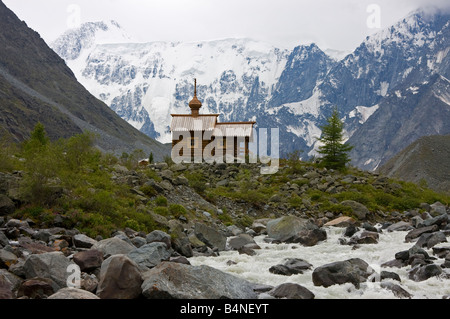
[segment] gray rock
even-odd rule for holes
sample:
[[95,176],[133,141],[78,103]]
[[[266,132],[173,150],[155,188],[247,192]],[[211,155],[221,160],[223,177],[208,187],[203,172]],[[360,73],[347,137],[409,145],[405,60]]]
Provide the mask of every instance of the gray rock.
[[164,262],[144,273],[144,281],[142,285],[142,291],[144,296],[150,299],[161,299],[165,298],[184,299],[256,299],[257,296],[253,289],[254,284],[214,268],[205,265],[197,266],[192,266],[178,263]]
[[314,299],[315,295],[311,291],[304,287],[298,284],[292,283],[284,283],[269,291],[268,294],[278,299]]
[[5,235],[3,231],[0,231],[0,245],[3,246],[9,245],[9,240],[6,235]]
[[342,202],[341,201],[341,205],[350,207],[351,208],[353,213],[358,219],[362,220],[366,218],[370,213],[366,206],[358,202],[351,200],[347,200]]
[[372,275],[374,271],[366,262],[358,258],[353,258],[348,260],[335,262],[315,268],[312,275],[313,282],[315,286],[321,286],[328,287],[337,284],[352,283],[357,288],[359,288],[361,282],[366,281],[370,275]]
[[299,243],[303,245],[304,246],[308,246],[308,247],[316,245],[319,242],[327,239],[327,234],[325,230],[320,228],[316,226],[315,228],[311,229],[306,229],[299,232],[293,237],[287,240],[286,242],[293,243]]
[[24,280],[20,277],[5,269],[0,269],[0,282],[4,281],[5,282],[9,283],[11,286],[12,291],[17,291],[23,281]]
[[168,249],[171,248],[171,236],[165,232],[160,230],[155,230],[146,235],[146,242],[148,243],[157,242],[161,242],[165,243]]
[[229,185],[229,181],[228,179],[225,179],[218,181],[216,184],[217,187],[224,186],[224,187]]
[[436,245],[436,244],[444,242],[447,242],[446,236],[443,232],[439,231],[431,233],[426,233],[422,234],[416,244],[419,247],[427,247],[427,249],[429,249]]
[[403,221],[400,221],[396,223],[389,226],[388,226],[386,230],[389,232],[396,231],[404,231],[409,230],[413,228],[411,224],[407,222]]
[[350,239],[349,244],[376,244],[378,243],[379,235],[377,232],[365,231],[360,231],[362,232],[355,233]]
[[106,258],[113,255],[120,254],[126,254],[135,249],[136,248],[132,245],[116,237],[112,237],[112,238],[105,239],[98,242],[94,244],[91,248],[94,249],[98,250],[102,252],[105,258]]
[[172,182],[173,174],[173,172],[172,171],[167,169],[168,170],[164,170],[159,173],[161,177],[164,180],[168,180],[166,181]]
[[6,195],[0,194],[0,216],[5,216],[14,213],[15,209],[15,205],[13,201],[8,197]]
[[100,299],[100,298],[91,292],[82,289],[70,288],[64,288],[59,290],[55,293],[48,297],[48,299],[65,299],[69,300],[76,299],[74,300],[93,299]]
[[411,230],[405,237],[405,242],[410,242],[419,237],[423,234],[426,233],[432,233],[438,231],[438,229],[439,229],[437,225],[431,225],[433,226],[424,227]]
[[170,182],[166,180],[161,181],[158,185],[164,190],[167,191],[171,192],[174,188]]
[[232,236],[230,235],[236,236],[240,234],[244,233],[244,231],[242,229],[235,225],[229,225],[231,226],[227,226],[227,230],[231,233],[228,235]]
[[428,264],[426,265],[418,265],[414,267],[409,271],[408,275],[409,279],[413,280],[417,282],[424,281],[432,277],[438,276],[442,274],[443,272],[441,267],[435,264]]
[[231,250],[237,250],[248,244],[255,244],[255,242],[251,235],[245,234],[238,234],[240,235],[228,238],[228,244]]
[[141,294],[142,276],[137,264],[125,255],[113,255],[105,260],[102,264],[100,274],[100,279],[96,295],[102,299],[135,299]]
[[194,232],[198,239],[203,242],[208,246],[212,248],[216,247],[221,251],[226,250],[226,245],[227,237],[221,232],[213,228],[201,223],[196,223],[194,226]]
[[140,237],[141,236],[137,236],[132,238],[131,239],[132,244],[136,247],[140,247],[146,244],[147,243],[146,238]]
[[163,261],[168,261],[172,253],[172,249],[168,249],[166,244],[162,242],[153,242],[135,249],[126,255],[137,264],[142,271],[148,270],[156,266]]
[[269,272],[276,274],[282,275],[289,276],[296,274],[303,274],[303,272],[312,268],[312,265],[306,261],[301,259],[295,258],[290,258],[286,259],[284,264],[275,265],[270,268],[269,267]]
[[73,242],[76,248],[91,248],[95,243],[96,245],[97,241],[83,234],[75,234],[77,235],[73,236]]
[[431,211],[430,209],[430,213],[432,216],[437,215],[442,215],[447,213],[445,205],[438,201],[433,204],[430,205]]
[[0,300],[12,299],[15,297],[13,291],[13,284],[9,281],[7,277],[2,274],[0,274]]
[[319,228],[315,224],[308,220],[300,218],[293,216],[285,216],[277,219],[271,220],[267,223],[267,230],[268,236],[274,239],[279,241],[284,242],[298,235],[300,232],[305,231],[314,230]]
[[54,281],[55,285],[55,291],[67,286],[67,278],[70,274],[67,269],[72,263],[66,258],[62,252],[46,252],[48,253],[36,254],[30,255],[26,260],[23,266],[23,270],[26,278],[30,279],[35,277],[48,278]]
[[393,272],[385,271],[381,271],[380,274],[380,280],[383,281],[385,279],[391,279],[396,280],[400,282],[401,281],[400,277],[397,273]]
[[8,268],[12,265],[18,262],[18,257],[13,253],[5,249],[0,249],[0,268]]
[[436,225],[439,227],[444,224],[448,224],[450,219],[448,214],[442,214],[444,215],[439,215],[435,217],[424,220],[422,224],[418,226],[422,227],[426,227],[434,225]]
[[398,298],[402,298],[411,299],[412,297],[412,295],[400,286],[396,284],[389,282],[382,282],[379,287],[392,291],[395,297],[396,296]]
[[183,185],[187,186],[189,185],[189,181],[185,176],[181,175],[178,176],[173,179],[173,184],[176,185]]
[[28,222],[26,220],[10,219],[5,225],[5,227],[10,228],[15,228],[13,227],[19,228],[23,227],[26,228],[30,228],[30,226]]
[[180,163],[176,164],[175,164],[170,167],[170,171],[171,170],[175,172],[178,172],[185,171],[187,168],[184,164]]
[[160,170],[164,170],[168,168],[168,164],[164,162],[159,162],[161,163],[155,163],[154,166],[155,168]]

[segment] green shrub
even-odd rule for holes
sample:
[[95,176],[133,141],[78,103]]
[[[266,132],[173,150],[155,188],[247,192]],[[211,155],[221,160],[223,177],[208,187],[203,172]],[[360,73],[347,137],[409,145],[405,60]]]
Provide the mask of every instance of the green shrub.
[[154,213],[155,213],[159,215],[167,217],[169,215],[169,211],[167,207],[157,207],[155,208],[154,209]]
[[130,228],[136,231],[140,231],[141,229],[140,225],[139,224],[136,220],[132,219],[127,219],[124,224],[124,227]]
[[167,198],[164,196],[161,195],[159,196],[155,199],[155,204],[160,207],[166,207],[168,204]]
[[289,202],[290,206],[294,208],[298,208],[302,206],[303,205],[302,198],[295,194],[290,198]]
[[156,196],[158,193],[152,186],[148,185],[144,185],[140,187],[140,191],[142,191],[146,196],[151,197]]
[[168,209],[169,214],[170,214],[177,218],[181,216],[185,216],[187,213],[186,209],[182,205],[176,204],[171,204]]

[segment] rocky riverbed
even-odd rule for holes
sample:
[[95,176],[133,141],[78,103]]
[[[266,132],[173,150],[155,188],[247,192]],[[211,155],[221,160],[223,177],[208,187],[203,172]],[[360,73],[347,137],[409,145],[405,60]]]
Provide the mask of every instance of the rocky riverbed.
[[430,207],[430,211],[415,215],[408,221],[391,222],[372,224],[344,216],[331,220],[324,224],[320,221],[292,216],[255,220],[249,228],[233,226],[223,229],[196,222],[192,228],[184,229],[181,223],[172,223],[172,227],[181,228],[178,236],[171,236],[159,229],[148,234],[127,229],[117,232],[107,239],[91,238],[75,230],[58,227],[38,229],[31,221],[0,217],[0,298],[7,299],[21,298],[80,299],[127,299],[146,298],[215,299],[224,298],[241,299],[286,298],[290,299],[335,298],[448,298],[450,294],[450,245],[446,243],[450,232],[448,208],[438,202]]

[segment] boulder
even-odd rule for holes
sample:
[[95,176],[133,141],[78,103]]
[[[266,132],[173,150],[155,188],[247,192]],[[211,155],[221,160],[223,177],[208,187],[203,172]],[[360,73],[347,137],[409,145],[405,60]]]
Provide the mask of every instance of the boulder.
[[165,243],[167,247],[167,249],[171,248],[171,236],[165,232],[160,230],[155,230],[146,235],[146,241],[147,243],[160,242]]
[[201,223],[196,223],[194,226],[194,233],[200,241],[204,242],[208,246],[212,248],[216,248],[220,251],[226,250],[227,237],[221,232],[213,228]]
[[170,167],[170,171],[171,170],[175,172],[178,172],[185,171],[187,168],[184,164],[180,163],[176,164],[175,164]]
[[346,227],[344,234],[345,237],[351,237],[359,231],[359,228],[354,225],[350,225]]
[[154,267],[163,261],[167,261],[171,257],[172,249],[168,249],[166,244],[162,242],[151,242],[153,243],[146,244],[129,252],[127,256],[137,264],[142,271],[145,271],[149,269]]
[[269,291],[268,294],[278,299],[314,299],[315,295],[311,291],[304,287],[298,284],[292,283],[284,283]]
[[429,264],[425,265],[418,265],[414,267],[409,271],[408,275],[409,279],[413,280],[417,282],[424,281],[432,277],[438,276],[442,274],[443,272],[442,268],[439,266],[435,264]]
[[164,262],[148,271],[143,274],[144,280],[142,287],[143,295],[150,299],[161,299],[165,298],[184,299],[255,299],[257,296],[253,289],[255,285],[245,280],[206,265],[196,266],[187,265],[179,263]]
[[376,232],[367,231],[363,230],[365,231],[358,232],[353,235],[349,240],[349,244],[378,244],[379,234]]
[[228,238],[228,246],[233,250],[238,250],[246,245],[251,244],[256,244],[256,243],[253,238],[253,237],[247,234],[239,234],[239,235],[232,237]]
[[444,215],[439,215],[435,217],[426,219],[418,226],[422,227],[426,227],[434,225],[436,225],[439,227],[440,227],[449,223],[449,219],[450,219],[448,214],[442,214]]
[[3,231],[0,231],[0,244],[1,246],[5,246],[9,245],[9,240],[7,236],[5,235]]
[[46,253],[29,255],[23,266],[23,270],[26,278],[29,279],[37,277],[43,278],[47,278],[53,280],[54,286],[55,291],[67,286],[67,277],[71,274],[67,270],[72,263],[66,258],[62,252],[48,252]]
[[409,230],[413,228],[410,222],[400,221],[398,222],[393,224],[389,226],[388,226],[386,230],[389,232],[396,231],[405,231]]
[[423,227],[411,230],[405,237],[405,242],[411,242],[415,239],[419,237],[423,234],[428,233],[432,233],[439,230],[438,226],[436,225],[431,225],[433,226]]
[[13,296],[12,285],[4,276],[0,276],[0,300],[13,299],[14,295]]
[[267,232],[269,237],[282,242],[298,242],[302,243],[302,241],[308,244],[312,242],[307,242],[310,235],[316,237],[311,241],[313,242],[322,238],[323,238],[323,232],[319,231],[319,227],[310,221],[306,219],[299,218],[294,216],[285,216],[277,219],[271,220],[267,224]]
[[442,215],[447,213],[447,210],[445,205],[438,201],[433,204],[430,205],[430,214],[433,216]]
[[103,261],[104,261],[103,257],[103,253],[100,251],[95,249],[91,249],[89,250],[83,251],[76,253],[73,257],[73,261],[79,266],[81,271],[85,272],[89,272],[94,270],[97,268],[101,267]]
[[283,264],[279,264],[271,267],[270,269],[269,267],[269,272],[282,275],[289,276],[296,274],[303,274],[304,271],[312,268],[312,265],[307,262],[304,260],[297,258],[287,258]]
[[14,254],[11,252],[5,249],[0,249],[0,268],[8,268],[12,265],[18,262],[18,257]]
[[315,228],[310,230],[303,230],[298,233],[295,236],[285,242],[294,243],[299,243],[303,245],[308,247],[316,245],[319,242],[327,239],[327,234],[325,230],[318,227]]
[[370,213],[366,206],[358,202],[351,200],[346,200],[342,202],[341,201],[341,205],[346,206],[351,208],[353,213],[358,219],[362,220],[366,218]]
[[50,279],[46,278],[42,278],[36,277],[38,278],[34,278],[26,280],[22,283],[18,291],[17,296],[18,298],[25,296],[32,299],[46,299],[55,292],[54,288],[54,282]]
[[176,185],[182,185],[187,186],[189,185],[189,181],[185,176],[181,175],[176,177],[175,177],[173,181],[173,184]]
[[135,262],[125,255],[112,255],[103,262],[101,267],[99,279],[100,279],[97,290],[96,295],[102,299],[136,299],[141,293],[142,276],[138,266]]
[[116,237],[112,237],[112,238],[105,239],[98,242],[94,244],[91,248],[102,252],[105,258],[106,258],[113,255],[120,254],[126,254],[135,249],[135,247],[129,243]]
[[355,224],[357,222],[351,217],[346,216],[342,216],[337,218],[336,218],[326,223],[324,226],[345,227],[348,227]]
[[85,290],[73,288],[63,288],[58,291],[52,295],[47,298],[50,299],[69,299],[67,300],[73,299],[77,300],[88,299],[100,299],[100,298],[91,292]]
[[397,273],[393,272],[385,271],[381,271],[380,274],[380,280],[383,281],[385,279],[389,279],[396,280],[400,282],[401,281],[400,277]]
[[97,241],[83,234],[75,234],[77,235],[73,236],[73,242],[75,247],[80,248],[91,248],[95,243],[96,245]]
[[431,233],[426,233],[422,234],[417,242],[416,241],[416,246],[421,247],[427,247],[427,249],[429,249],[436,245],[436,244],[444,242],[447,242],[446,236],[443,232],[439,231]]
[[245,254],[251,256],[257,255],[256,254],[256,253],[253,249],[248,246],[243,246],[239,248],[238,251],[239,254]]
[[382,282],[380,285],[381,288],[389,290],[393,292],[394,296],[395,296],[398,298],[402,298],[411,299],[412,297],[412,295],[400,286],[396,284],[389,282]]
[[328,287],[337,284],[352,283],[357,288],[359,288],[361,282],[366,281],[370,275],[372,275],[374,271],[364,260],[357,258],[353,258],[348,260],[335,262],[315,268],[312,275],[313,282],[315,286],[321,286]]
[[13,201],[8,197],[6,195],[0,194],[0,216],[5,216],[14,213],[15,209],[15,205]]

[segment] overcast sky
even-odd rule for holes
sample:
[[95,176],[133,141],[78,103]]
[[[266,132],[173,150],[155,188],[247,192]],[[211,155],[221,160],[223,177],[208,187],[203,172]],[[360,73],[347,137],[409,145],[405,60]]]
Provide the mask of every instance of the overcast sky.
[[422,5],[431,5],[446,6],[450,1],[446,0],[2,0],[6,5],[49,43],[55,39],[66,30],[81,22],[108,20],[115,20],[132,36],[139,42],[162,41],[191,41],[208,40],[232,37],[246,37],[264,41],[279,47],[291,49],[297,45],[315,42],[323,49],[330,48],[340,50],[351,51],[361,43],[366,36],[391,25]]

